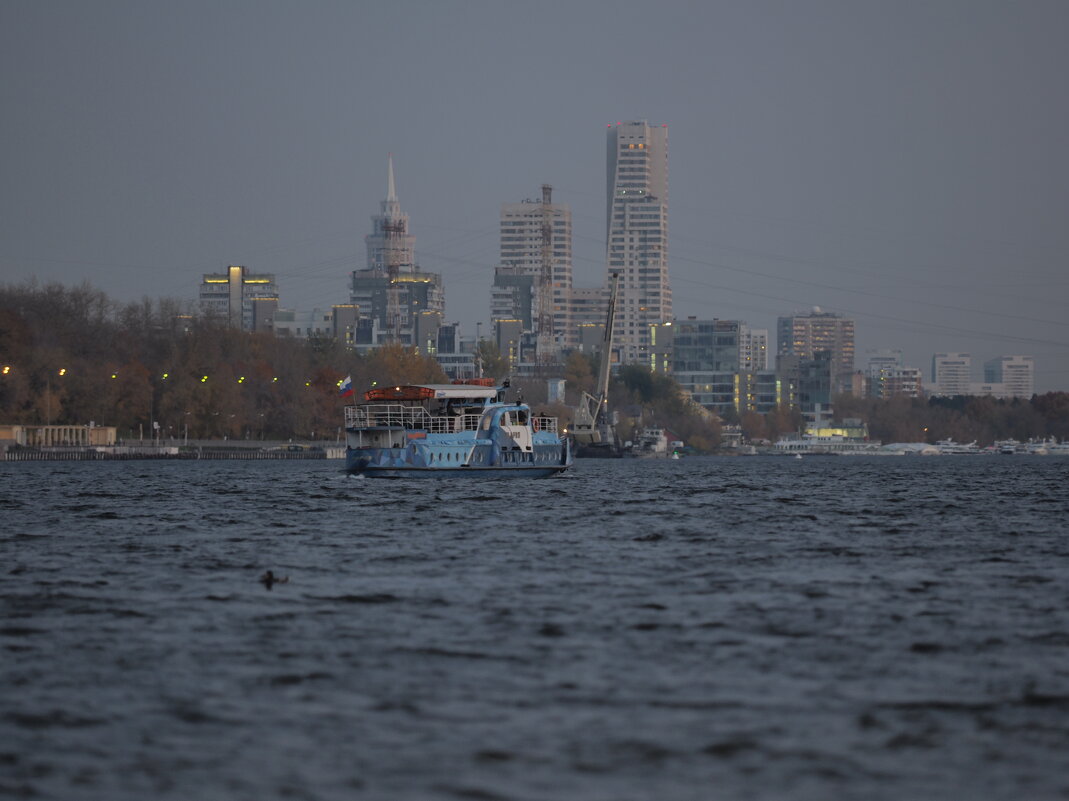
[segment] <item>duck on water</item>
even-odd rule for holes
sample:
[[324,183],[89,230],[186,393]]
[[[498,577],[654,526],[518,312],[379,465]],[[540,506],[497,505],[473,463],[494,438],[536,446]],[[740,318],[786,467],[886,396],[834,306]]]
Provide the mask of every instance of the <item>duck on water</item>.
[[288,576],[283,577],[279,576],[275,576],[272,570],[268,570],[260,577],[259,581],[269,590],[273,587],[274,584],[281,584],[288,583]]

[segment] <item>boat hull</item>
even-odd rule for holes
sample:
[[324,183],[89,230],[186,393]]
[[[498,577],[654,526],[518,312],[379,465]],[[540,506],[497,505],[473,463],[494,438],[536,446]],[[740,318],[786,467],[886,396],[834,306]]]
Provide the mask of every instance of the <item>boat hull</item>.
[[575,451],[575,458],[600,458],[604,459],[613,458],[623,458],[624,454],[622,450],[611,444],[607,443],[602,444],[581,445],[577,445]]
[[488,477],[542,478],[566,471],[572,464],[572,456],[568,442],[536,443],[530,451],[502,450],[489,443],[461,443],[454,441],[438,445],[424,441],[401,448],[346,447],[346,469],[347,473],[389,478],[410,477],[433,477],[466,475]]
[[559,465],[552,467],[465,467],[447,468],[347,466],[347,471],[352,475],[360,475],[377,478],[453,478],[464,476],[482,479],[493,478],[544,478],[559,474],[567,469],[569,465]]

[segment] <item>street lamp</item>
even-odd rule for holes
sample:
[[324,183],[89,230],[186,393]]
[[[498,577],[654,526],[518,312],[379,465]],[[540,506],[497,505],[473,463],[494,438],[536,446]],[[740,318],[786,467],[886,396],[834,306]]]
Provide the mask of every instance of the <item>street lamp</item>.
[[[156,439],[156,444],[160,445],[162,441],[163,430],[159,422],[155,420],[155,401],[156,385],[154,382],[150,388],[150,425],[152,432]],[[169,372],[163,372],[160,376],[161,397],[163,382],[169,379]],[[172,428],[168,425],[168,429]]]
[[[51,386],[51,373],[48,373],[46,379],[46,425],[51,425],[51,397],[52,393]],[[67,371],[66,368],[59,368],[56,374],[60,377],[64,377]],[[9,369],[5,367],[5,375]]]

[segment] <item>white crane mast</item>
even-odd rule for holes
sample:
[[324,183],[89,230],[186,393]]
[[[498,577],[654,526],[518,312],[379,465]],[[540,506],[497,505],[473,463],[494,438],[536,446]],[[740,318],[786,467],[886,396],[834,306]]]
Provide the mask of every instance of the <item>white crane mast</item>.
[[605,419],[608,396],[608,386],[611,363],[611,354],[619,275],[613,272],[610,281],[610,292],[605,326],[602,339],[596,396],[583,392],[573,421],[573,435],[577,444],[597,444],[603,442],[603,428],[608,434],[608,427]]

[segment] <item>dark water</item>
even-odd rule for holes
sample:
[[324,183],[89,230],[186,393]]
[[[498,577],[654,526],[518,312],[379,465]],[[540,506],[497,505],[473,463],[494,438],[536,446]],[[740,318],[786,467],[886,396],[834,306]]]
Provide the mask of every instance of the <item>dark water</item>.
[[[479,483],[381,481],[344,477],[338,462],[0,463],[0,796],[65,799],[784,799],[1069,798],[1069,459],[1034,457],[857,458],[581,462],[560,479]],[[267,568],[290,579],[268,590],[256,580]]]

